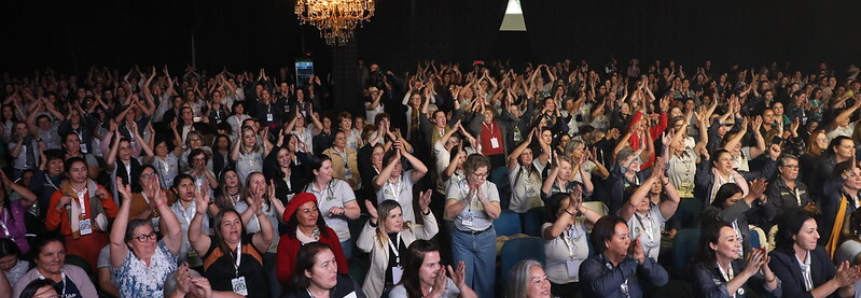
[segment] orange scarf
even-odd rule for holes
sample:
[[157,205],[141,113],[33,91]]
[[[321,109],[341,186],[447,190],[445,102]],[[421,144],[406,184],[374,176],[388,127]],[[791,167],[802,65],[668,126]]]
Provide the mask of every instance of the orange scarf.
[[829,253],[832,259],[833,259],[836,252],[840,243],[839,241],[841,236],[846,214],[847,203],[848,205],[847,199],[845,195],[843,195],[835,218],[834,224],[832,228],[831,233],[825,248]]

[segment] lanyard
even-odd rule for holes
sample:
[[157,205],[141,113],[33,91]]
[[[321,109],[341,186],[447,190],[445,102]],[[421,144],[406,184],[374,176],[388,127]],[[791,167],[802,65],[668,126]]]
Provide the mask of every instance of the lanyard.
[[[717,263],[719,271],[724,279],[727,283],[731,281],[734,277],[734,272],[732,266],[732,264],[729,264],[729,267],[725,271],[721,265]],[[732,297],[736,297],[736,293],[732,293]]]
[[801,207],[801,195],[800,191],[797,186],[793,192],[794,196],[795,195],[798,206]]
[[241,263],[241,239],[237,244],[237,246],[236,251],[234,256],[235,260],[234,269],[235,267],[235,275],[237,279],[239,277],[238,272],[239,267]]
[[569,229],[563,233],[563,241],[566,245],[568,249],[570,259],[573,260],[574,258],[577,247],[575,241],[579,240],[582,236],[582,232],[581,234],[579,230],[576,236],[573,232],[578,229],[576,221],[575,224]]
[[399,248],[401,241],[400,232],[398,232],[396,238],[397,245],[396,245],[392,242],[391,238],[388,239],[388,243],[392,250],[396,258],[396,262],[398,267],[402,267],[401,265],[398,248]]
[[54,190],[58,190],[59,188],[51,179],[48,175],[49,174],[45,174],[45,178],[48,184],[49,183],[54,189]]
[[493,138],[494,128],[495,127],[493,121],[491,121],[490,125],[488,125],[483,123],[484,128],[488,130],[491,135]]
[[403,189],[403,181],[399,176],[398,181],[399,182],[394,182],[394,183],[389,180],[387,182],[387,187],[390,189],[395,200],[399,197]]
[[150,201],[145,191],[142,191],[141,194],[148,206],[149,204],[150,206]]
[[85,200],[84,198],[87,191],[87,190],[86,186],[80,191],[74,190],[74,188],[71,189],[76,192],[77,196],[76,200],[79,204],[81,211],[80,215],[83,217],[87,216],[86,215]]
[[635,213],[635,216],[639,224],[642,228],[649,238],[650,242],[650,244],[654,244],[654,239],[653,222],[651,218],[652,217],[647,217],[647,222],[651,223],[650,224],[647,228],[639,214]]
[[[65,295],[67,287],[68,281],[66,276],[65,273],[61,273],[61,277],[63,285],[62,292],[60,296],[58,297],[66,297],[66,295]],[[39,277],[40,280],[45,280],[46,278],[40,274]]]
[[0,219],[0,227],[3,230],[5,237],[13,238],[10,236],[12,236],[5,222],[7,220],[10,218],[8,209],[3,209],[3,219]]

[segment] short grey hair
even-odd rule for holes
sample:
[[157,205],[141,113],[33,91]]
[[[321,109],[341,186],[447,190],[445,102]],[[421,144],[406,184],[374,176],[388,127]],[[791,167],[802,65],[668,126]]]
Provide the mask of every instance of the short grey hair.
[[533,259],[528,259],[520,262],[510,269],[508,273],[507,290],[507,298],[523,298],[527,297],[527,286],[529,282],[529,271],[536,266],[543,269],[543,267],[541,263]]

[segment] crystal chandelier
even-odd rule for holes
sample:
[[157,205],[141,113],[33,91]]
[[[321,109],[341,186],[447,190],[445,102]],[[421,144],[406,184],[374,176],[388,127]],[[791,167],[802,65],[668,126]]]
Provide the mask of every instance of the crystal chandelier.
[[370,19],[374,14],[375,7],[374,0],[297,0],[295,7],[295,12],[299,20],[302,25],[309,23],[320,30],[321,38],[325,39],[327,44],[332,45],[343,45],[353,37],[353,31],[357,25],[362,26],[362,22]]

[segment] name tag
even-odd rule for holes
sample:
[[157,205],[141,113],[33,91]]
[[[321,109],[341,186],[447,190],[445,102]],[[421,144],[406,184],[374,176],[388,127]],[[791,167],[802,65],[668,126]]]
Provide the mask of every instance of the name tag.
[[490,139],[491,145],[492,148],[495,149],[499,148],[500,146],[498,138],[494,138],[496,137]]
[[392,270],[392,280],[393,284],[397,284],[401,281],[403,274],[403,268],[399,267],[393,267]]
[[79,222],[79,231],[81,236],[92,234],[93,232],[91,219],[87,218],[85,219],[80,219]]
[[267,114],[267,121],[270,122],[274,120],[274,115],[270,113],[271,114]]
[[246,282],[244,276],[239,277],[231,280],[233,292],[240,295],[245,296],[249,295],[248,294],[248,290]]
[[571,278],[579,277],[579,272],[581,261],[579,260],[573,260],[569,259],[568,261],[567,259],[567,268],[568,276]]
[[471,227],[473,225],[474,217],[474,213],[472,212],[465,212],[462,219],[462,225],[467,227]]

